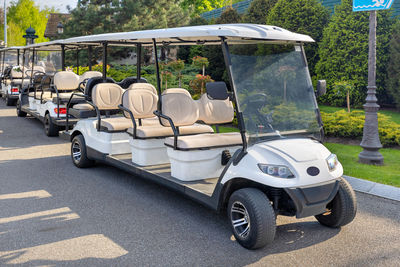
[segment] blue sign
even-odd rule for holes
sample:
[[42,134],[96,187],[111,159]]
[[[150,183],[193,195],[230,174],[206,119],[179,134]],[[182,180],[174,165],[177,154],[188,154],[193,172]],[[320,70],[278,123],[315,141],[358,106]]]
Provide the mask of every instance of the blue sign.
[[391,6],[394,1],[395,0],[353,0],[353,11],[362,11],[381,10],[390,9]]

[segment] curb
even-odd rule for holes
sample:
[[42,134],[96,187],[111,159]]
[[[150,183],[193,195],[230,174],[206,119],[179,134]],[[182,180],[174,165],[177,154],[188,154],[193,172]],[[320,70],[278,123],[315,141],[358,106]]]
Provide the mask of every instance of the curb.
[[377,183],[349,176],[343,175],[344,178],[350,183],[354,190],[360,192],[380,197],[392,200],[399,201],[400,201],[400,188],[399,188],[392,186]]

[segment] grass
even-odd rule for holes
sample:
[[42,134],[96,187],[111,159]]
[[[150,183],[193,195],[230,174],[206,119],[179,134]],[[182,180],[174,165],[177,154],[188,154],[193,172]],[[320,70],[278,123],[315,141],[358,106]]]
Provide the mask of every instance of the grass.
[[[225,126],[219,126],[219,131],[220,133],[235,132],[239,132],[239,129],[237,128]],[[217,132],[216,129],[216,127],[214,126],[211,127],[213,128],[215,132]]]
[[[385,115],[389,116],[393,122],[400,124],[400,112],[398,112],[390,110],[379,110],[378,112]],[[347,110],[347,108],[330,106],[320,105],[319,106],[320,110],[327,113],[332,113],[341,110]],[[363,111],[363,109],[350,109],[353,110],[358,110]]]
[[379,166],[369,165],[358,163],[358,155],[362,150],[361,146],[330,143],[325,143],[325,146],[333,153],[337,155],[344,169],[344,174],[350,176],[364,179],[393,186],[400,187],[400,150],[394,149],[379,149],[384,158],[384,166]]

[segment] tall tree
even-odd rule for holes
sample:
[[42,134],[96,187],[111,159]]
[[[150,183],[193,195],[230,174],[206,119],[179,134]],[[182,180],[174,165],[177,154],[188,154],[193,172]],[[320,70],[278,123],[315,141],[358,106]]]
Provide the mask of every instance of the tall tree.
[[260,24],[265,24],[267,19],[267,17],[271,9],[274,7],[278,0],[255,0],[251,2],[251,3],[243,18],[243,22],[249,23]]
[[[330,103],[335,102],[337,97],[334,88],[335,82],[344,81],[348,82],[354,86],[350,96],[352,104],[360,107],[365,101],[368,72],[369,12],[352,12],[352,0],[342,0],[341,4],[337,6],[329,24],[324,30],[322,41],[320,44],[319,53],[320,59],[316,66],[316,73],[318,78],[323,79],[327,79],[327,94],[320,100]],[[378,11],[377,16],[377,94],[380,103],[390,101],[384,88],[386,72],[386,68],[389,58],[388,48],[391,29],[393,22],[390,11]]]
[[[35,42],[43,42],[49,40],[43,36],[46,28],[47,20],[48,15],[52,12],[54,12],[54,9],[49,9],[47,8],[40,10],[39,6],[37,6],[33,0],[17,0],[19,1],[12,2],[8,9],[7,14],[7,20],[8,28],[7,33],[8,45],[10,46],[25,45],[26,40],[22,37],[25,33],[26,29],[30,27],[30,26],[36,30],[36,35],[39,35]],[[1,25],[2,32],[4,32],[3,25]]]
[[392,36],[389,45],[389,52],[390,58],[387,67],[387,75],[386,86],[389,93],[393,98],[397,108],[400,110],[400,19],[394,24]]
[[318,42],[321,42],[324,27],[326,26],[329,20],[329,12],[326,8],[322,6],[321,2],[317,0],[279,0],[270,12],[267,18],[267,24],[281,27],[294,32],[310,35],[317,43],[311,44],[306,44],[305,49],[312,77],[315,73],[315,66],[318,61]]

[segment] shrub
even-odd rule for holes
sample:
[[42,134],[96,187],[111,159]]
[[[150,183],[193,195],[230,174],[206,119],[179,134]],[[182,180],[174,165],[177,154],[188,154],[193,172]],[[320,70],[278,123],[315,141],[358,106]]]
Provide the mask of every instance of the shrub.
[[[323,120],[325,134],[328,136],[338,137],[353,138],[362,138],[363,132],[363,127],[365,119],[364,112],[360,111],[353,111],[349,113],[343,110],[332,113],[321,112],[322,122]],[[378,128],[379,132],[380,140],[383,146],[387,147],[388,146],[400,145],[400,124],[392,122],[388,116],[378,113]]]
[[205,75],[197,74],[195,78],[191,81],[190,82],[190,87],[194,90],[195,94],[203,94],[204,88],[206,83],[210,82],[214,82],[213,81],[209,75]]
[[270,10],[274,7],[278,0],[256,0],[252,1],[246,13],[243,18],[243,22],[248,23],[260,24],[264,24],[266,23],[266,19],[268,15]]

